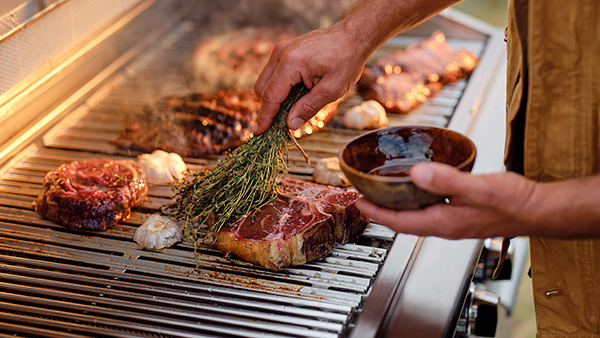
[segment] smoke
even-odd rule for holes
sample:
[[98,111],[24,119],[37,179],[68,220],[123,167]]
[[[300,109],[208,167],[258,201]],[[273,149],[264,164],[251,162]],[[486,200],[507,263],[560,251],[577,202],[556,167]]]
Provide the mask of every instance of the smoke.
[[290,25],[300,32],[304,32],[329,26],[338,21],[344,11],[353,4],[355,0],[262,0],[226,0],[215,2],[211,5],[197,6],[192,11],[191,16],[201,20],[207,20],[207,31],[214,34],[250,25],[259,26],[281,24]]

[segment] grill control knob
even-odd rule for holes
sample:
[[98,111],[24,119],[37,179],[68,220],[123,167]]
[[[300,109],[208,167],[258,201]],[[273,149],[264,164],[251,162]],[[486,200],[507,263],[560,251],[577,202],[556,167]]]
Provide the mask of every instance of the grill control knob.
[[[491,280],[493,273],[496,268],[500,256],[502,239],[500,238],[493,239],[486,239],[484,242],[484,247],[474,274],[474,281],[479,282],[483,282]],[[497,280],[508,280],[511,278],[512,268],[512,246],[508,248],[508,252],[504,261]]]
[[482,289],[474,284],[472,284],[468,295],[460,318],[457,327],[455,337],[459,338],[474,337],[494,337],[497,329],[498,313],[498,309],[500,301],[499,296],[491,292]]

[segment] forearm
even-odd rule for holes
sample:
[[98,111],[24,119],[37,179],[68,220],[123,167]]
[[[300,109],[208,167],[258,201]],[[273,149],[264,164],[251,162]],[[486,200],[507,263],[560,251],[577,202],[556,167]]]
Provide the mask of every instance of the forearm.
[[345,12],[338,24],[344,25],[346,29],[354,30],[358,44],[364,50],[360,51],[365,55],[369,55],[392,37],[419,24],[448,7],[449,7],[463,0],[360,0]]
[[543,237],[561,237],[565,238],[600,237],[600,175],[585,178],[549,183],[538,183],[536,188],[529,201],[523,208],[523,212],[528,218],[534,230],[532,235]]

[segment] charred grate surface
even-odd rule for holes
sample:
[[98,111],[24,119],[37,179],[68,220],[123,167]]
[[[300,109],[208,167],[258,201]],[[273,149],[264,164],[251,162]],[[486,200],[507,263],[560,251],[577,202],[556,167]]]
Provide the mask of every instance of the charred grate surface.
[[[104,232],[74,231],[40,218],[30,206],[40,191],[45,174],[66,162],[101,157],[120,159],[137,155],[112,146],[108,141],[117,138],[129,118],[141,113],[143,106],[163,96],[193,92],[193,82],[186,67],[189,53],[198,42],[193,30],[183,30],[184,34],[173,40],[165,40],[153,51],[139,58],[44,136],[42,146],[30,148],[22,152],[19,159],[0,170],[0,332],[17,336],[74,337],[106,336],[111,337],[337,337],[348,335],[396,238],[395,232],[373,223],[355,244],[337,245],[333,252],[323,260],[272,272],[235,259],[227,259],[222,253],[200,245],[195,253],[192,244],[182,243],[158,252],[145,251],[132,241],[133,231],[150,215],[169,202],[173,194],[169,187],[150,187],[148,201],[134,211],[129,219]],[[446,87],[435,97],[408,115],[390,115],[391,125],[408,124],[426,124],[447,126],[467,84],[465,80]],[[324,130],[299,140],[313,162],[322,157],[336,156],[341,146],[360,132],[341,128],[342,108],[337,117]],[[289,156],[290,176],[309,180],[314,167],[307,166],[299,153],[292,149]],[[190,170],[199,170],[217,163],[218,157],[202,159],[185,158]],[[381,52],[388,52],[410,42],[395,41],[398,45],[387,45]],[[484,43],[467,43],[475,52],[480,53]],[[461,41],[449,41],[461,48]]]

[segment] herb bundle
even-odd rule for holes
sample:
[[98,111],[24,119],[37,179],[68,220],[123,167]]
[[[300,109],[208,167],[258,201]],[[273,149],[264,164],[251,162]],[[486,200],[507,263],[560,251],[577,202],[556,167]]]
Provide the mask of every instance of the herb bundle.
[[277,197],[277,185],[276,178],[287,171],[287,141],[291,139],[295,141],[288,128],[286,122],[290,109],[294,103],[309,91],[303,83],[294,86],[282,104],[269,129],[263,133],[253,137],[236,149],[226,155],[213,170],[194,173],[175,183],[176,194],[173,202],[166,208],[173,211],[177,220],[186,222],[183,229],[186,237],[194,241],[197,239],[198,224],[211,223],[211,231],[218,232],[222,227],[227,225],[231,226],[251,211],[255,210],[272,201]]

